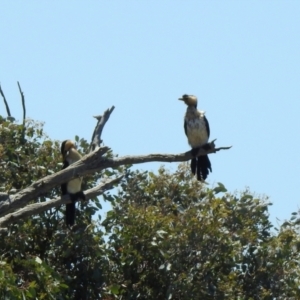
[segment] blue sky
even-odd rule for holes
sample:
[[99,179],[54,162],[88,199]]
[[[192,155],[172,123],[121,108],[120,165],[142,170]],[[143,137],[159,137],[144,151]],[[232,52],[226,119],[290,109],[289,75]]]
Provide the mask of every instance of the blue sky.
[[[26,98],[27,113],[29,117],[45,122],[45,129],[52,139],[64,140],[78,135],[89,140],[96,122],[91,116],[99,114],[112,105],[116,107],[103,133],[104,142],[120,155],[159,153],[179,153],[189,149],[183,129],[183,116],[186,108],[177,98],[185,93],[198,95],[200,109],[205,111],[211,127],[211,139],[217,138],[217,146],[233,145],[232,149],[211,156],[213,171],[208,180],[211,187],[220,181],[232,192],[249,188],[258,195],[267,195],[273,203],[270,212],[273,223],[278,218],[282,221],[290,217],[290,213],[298,210],[300,200],[298,194],[300,167],[299,147],[300,109],[300,1],[118,1],[50,1],[5,1],[1,2],[0,34],[1,38],[0,63],[0,82],[8,100],[13,116],[21,120],[22,110],[16,81],[20,82]],[[156,171],[160,163],[139,165],[143,169]],[[5,115],[4,105],[0,103],[0,114]],[[165,164],[175,171],[177,165]]]

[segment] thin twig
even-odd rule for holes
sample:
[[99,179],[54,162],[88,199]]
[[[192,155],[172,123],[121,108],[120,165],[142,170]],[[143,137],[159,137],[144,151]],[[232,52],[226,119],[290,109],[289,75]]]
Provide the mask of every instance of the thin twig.
[[23,125],[25,125],[26,114],[25,99],[23,91],[21,89],[19,82],[17,82],[18,84],[19,89],[21,96],[22,103],[23,109]]
[[0,93],[3,98],[5,106],[6,106],[6,109],[8,117],[11,117],[11,115],[8,103],[7,102],[6,98],[1,87],[1,84],[0,86]]
[[25,124],[26,114],[25,99],[23,91],[21,89],[19,82],[17,82],[21,96],[23,111],[23,123],[22,138],[21,140],[23,144],[25,141]]

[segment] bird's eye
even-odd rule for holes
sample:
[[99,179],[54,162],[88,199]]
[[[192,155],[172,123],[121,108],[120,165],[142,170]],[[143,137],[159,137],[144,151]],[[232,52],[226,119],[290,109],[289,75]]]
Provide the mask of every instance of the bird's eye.
[[188,96],[189,95],[185,94],[181,97],[183,98],[187,98]]

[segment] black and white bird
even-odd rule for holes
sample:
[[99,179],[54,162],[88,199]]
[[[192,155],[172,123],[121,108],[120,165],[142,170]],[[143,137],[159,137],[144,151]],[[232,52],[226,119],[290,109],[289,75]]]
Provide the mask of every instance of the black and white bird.
[[[81,188],[82,178],[75,178],[61,185],[62,195],[69,195],[72,202],[66,205],[66,211],[65,215],[66,219],[66,225],[73,226],[75,222],[75,213],[76,209],[75,204],[79,199],[85,200],[85,196]],[[82,156],[80,154],[76,149],[75,143],[70,140],[64,140],[61,146],[61,153],[63,157],[63,169],[67,168],[71,164],[81,159]]]
[[203,181],[208,177],[209,171],[212,172],[211,164],[208,155],[200,156],[196,157],[198,152],[199,148],[207,144],[209,138],[210,132],[209,124],[205,116],[205,112],[197,110],[197,97],[192,95],[185,95],[178,99],[184,101],[187,106],[187,110],[184,119],[184,128],[186,136],[187,136],[189,145],[192,147],[192,154],[194,157],[191,161],[191,170],[194,175],[197,174],[197,178],[199,181]]

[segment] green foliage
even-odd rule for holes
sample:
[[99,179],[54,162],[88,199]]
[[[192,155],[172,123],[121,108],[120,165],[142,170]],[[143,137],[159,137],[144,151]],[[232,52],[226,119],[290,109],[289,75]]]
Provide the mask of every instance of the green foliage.
[[272,226],[268,219],[268,202],[264,199],[255,198],[248,190],[236,196],[226,192],[225,188],[220,182],[216,188],[210,189],[191,179],[187,168],[183,164],[174,175],[161,168],[158,175],[143,173],[130,173],[120,192],[114,208],[103,223],[110,235],[109,242],[114,263],[111,279],[112,293],[123,299],[273,299],[277,296],[297,300],[300,296],[298,280],[300,274],[298,249],[300,240],[296,228],[282,228],[278,236],[271,233]]
[[[191,299],[300,299],[299,280],[300,276],[299,261],[300,240],[299,235],[300,216],[298,212],[293,213],[290,220],[277,229],[272,227],[268,214],[269,203],[266,198],[254,196],[248,189],[238,194],[230,194],[221,182],[211,189],[191,177],[189,167],[183,163],[173,175],[162,167],[157,174],[130,170],[130,166],[106,170],[84,177],[84,190],[95,186],[101,177],[111,177],[122,173],[126,175],[117,192],[105,192],[103,199],[111,202],[112,207],[102,224],[95,220],[97,211],[102,208],[99,197],[79,204],[76,224],[71,230],[65,227],[63,213],[64,207],[59,207],[10,225],[8,232],[0,235],[0,299]],[[34,181],[61,169],[60,143],[49,139],[43,131],[43,124],[32,121],[26,121],[25,132],[23,126],[0,118],[0,190],[13,194],[28,186]],[[42,202],[60,195],[58,187],[31,201]],[[86,140],[74,136],[80,151],[86,153],[89,145]],[[113,158],[113,153],[109,152],[106,157]]]
[[[8,233],[0,235],[1,250],[0,255],[0,299],[95,299],[99,298],[100,289],[103,284],[103,274],[107,260],[103,254],[105,247],[103,234],[95,224],[91,224],[91,220],[101,205],[97,197],[89,201],[78,204],[79,213],[77,213],[76,225],[72,231],[65,227],[63,214],[64,206],[49,210],[38,215],[9,226]],[[62,166],[59,141],[51,141],[43,131],[43,124],[30,120],[26,122],[25,131],[25,136],[23,136],[23,126],[0,118],[0,190],[13,194],[28,186],[36,180],[61,170]],[[41,202],[60,196],[60,186],[31,201],[33,202]],[[83,188],[87,189],[96,185],[102,174],[97,173],[85,178]],[[86,140],[76,137],[77,143],[81,152],[85,153],[89,146]],[[106,157],[111,157],[113,153],[109,153]],[[113,170],[112,174],[119,173]]]

